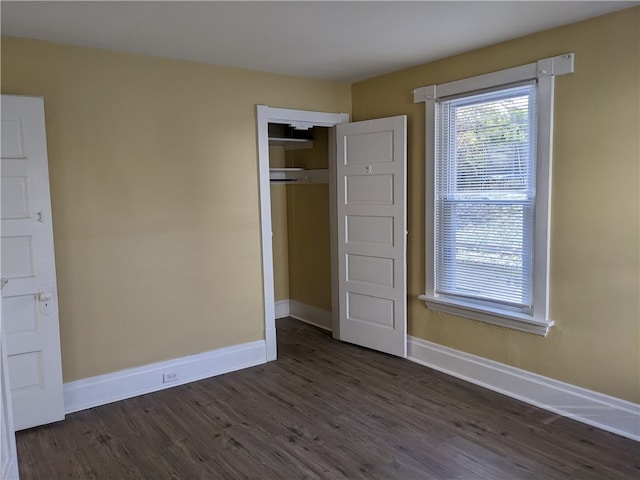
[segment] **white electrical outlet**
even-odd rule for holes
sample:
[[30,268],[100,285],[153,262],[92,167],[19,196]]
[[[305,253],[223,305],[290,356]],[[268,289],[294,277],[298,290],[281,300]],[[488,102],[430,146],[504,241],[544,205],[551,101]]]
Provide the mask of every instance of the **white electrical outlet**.
[[176,372],[173,372],[169,373],[163,373],[163,383],[167,383],[177,381],[178,379],[178,375]]

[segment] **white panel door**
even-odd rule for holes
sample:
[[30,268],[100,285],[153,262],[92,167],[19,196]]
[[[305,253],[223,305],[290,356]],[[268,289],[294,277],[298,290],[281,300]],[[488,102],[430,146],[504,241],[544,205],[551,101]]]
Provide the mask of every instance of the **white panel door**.
[[8,385],[8,375],[6,357],[5,339],[3,335],[0,339],[0,441],[0,479],[5,480],[17,480],[19,475],[15,437],[13,422],[13,414],[11,397]]
[[338,270],[340,340],[356,344],[406,358],[406,116],[336,125],[337,157]]
[[63,419],[64,415],[56,281],[54,256],[43,100],[39,98],[2,95],[1,102],[1,232],[2,318],[2,329],[6,339],[8,369],[14,416],[14,426],[18,430]]

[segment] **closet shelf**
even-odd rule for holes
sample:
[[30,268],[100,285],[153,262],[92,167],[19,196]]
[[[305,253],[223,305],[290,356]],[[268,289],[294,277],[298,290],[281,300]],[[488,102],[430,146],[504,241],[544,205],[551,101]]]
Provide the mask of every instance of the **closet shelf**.
[[269,145],[274,146],[282,146],[286,150],[310,149],[313,148],[313,141],[308,139],[294,138],[268,137]]
[[288,184],[306,184],[329,183],[329,174],[328,169],[322,169],[306,170],[302,168],[270,168],[270,179],[271,183]]

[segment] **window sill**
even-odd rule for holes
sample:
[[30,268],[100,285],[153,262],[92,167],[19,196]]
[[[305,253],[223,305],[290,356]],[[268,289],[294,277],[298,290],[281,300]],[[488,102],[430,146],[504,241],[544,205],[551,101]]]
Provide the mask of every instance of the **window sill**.
[[545,321],[534,319],[524,314],[479,306],[459,301],[439,298],[427,295],[420,295],[419,299],[423,300],[428,308],[433,310],[464,317],[490,324],[513,329],[542,336],[546,336],[549,330],[554,324],[552,320]]

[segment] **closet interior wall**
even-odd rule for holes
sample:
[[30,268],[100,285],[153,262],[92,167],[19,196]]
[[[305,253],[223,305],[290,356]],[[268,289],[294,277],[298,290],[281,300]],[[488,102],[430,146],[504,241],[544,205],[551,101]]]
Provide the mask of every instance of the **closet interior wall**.
[[[271,203],[272,239],[274,278],[274,287],[275,301],[279,301],[289,299],[289,269],[288,236],[287,201],[287,185],[281,184],[271,183],[270,190]],[[269,148],[269,162],[271,168],[285,168],[285,152],[283,147],[270,145]]]
[[[291,300],[327,311],[331,311],[329,183],[294,183],[284,184],[271,183],[271,196],[275,301]],[[270,168],[303,168],[308,170],[327,169],[329,156],[328,143],[328,128],[313,127],[313,148],[288,150],[280,146],[270,146]]]

